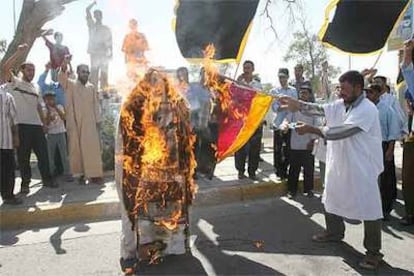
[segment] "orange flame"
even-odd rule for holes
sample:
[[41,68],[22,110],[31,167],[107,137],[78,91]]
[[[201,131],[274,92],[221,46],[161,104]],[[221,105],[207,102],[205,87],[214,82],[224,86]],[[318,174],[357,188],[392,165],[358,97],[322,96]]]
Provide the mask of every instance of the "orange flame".
[[[188,214],[184,211],[191,204],[197,189],[193,176],[196,164],[193,152],[193,145],[195,141],[195,137],[191,132],[189,116],[189,111],[182,96],[176,91],[169,80],[160,72],[156,70],[149,70],[132,92],[125,103],[121,111],[121,128],[124,142],[123,167],[124,177],[122,185],[126,195],[126,199],[130,204],[129,214],[132,220],[142,213],[149,215],[151,210],[149,203],[156,202],[158,211],[162,212],[161,219],[155,220],[157,224],[169,230],[177,229],[178,222]],[[165,207],[169,204],[175,204],[178,208],[168,214]]]

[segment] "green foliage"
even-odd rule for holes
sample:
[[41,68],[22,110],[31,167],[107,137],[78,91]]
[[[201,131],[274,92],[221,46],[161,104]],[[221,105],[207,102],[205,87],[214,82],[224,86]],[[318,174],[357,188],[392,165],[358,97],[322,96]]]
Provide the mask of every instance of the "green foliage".
[[[306,31],[301,32],[295,32],[293,35],[293,41],[290,45],[288,49],[286,54],[283,59],[287,62],[293,62],[297,64],[299,63],[303,65],[304,69],[304,73],[307,78],[311,80],[314,90],[319,91],[321,73],[322,69],[322,62],[328,61],[328,57],[326,49],[318,39],[316,35],[311,35]],[[328,70],[328,74],[331,79],[335,78],[340,72],[340,68],[335,66],[329,65]]]
[[102,125],[101,133],[102,151],[102,155],[103,167],[105,171],[114,170],[115,152],[114,145],[115,147],[115,130],[116,132],[115,123],[115,116],[110,113],[104,115],[104,119]]

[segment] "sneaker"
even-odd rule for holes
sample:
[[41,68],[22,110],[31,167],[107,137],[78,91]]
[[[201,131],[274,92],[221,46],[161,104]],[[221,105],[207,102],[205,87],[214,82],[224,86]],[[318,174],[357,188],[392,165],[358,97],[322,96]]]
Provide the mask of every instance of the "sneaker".
[[339,236],[330,234],[326,232],[321,232],[323,233],[315,234],[316,235],[312,236],[312,240],[315,242],[321,242],[319,243],[330,242],[341,242],[343,238],[343,236]]
[[19,205],[23,203],[23,201],[19,198],[14,197],[12,198],[4,199],[3,202],[3,204],[12,205]]
[[239,171],[238,175],[238,179],[244,179],[248,177],[243,173],[240,173]]
[[257,174],[249,174],[249,179],[256,181],[259,180],[257,176],[255,175]]

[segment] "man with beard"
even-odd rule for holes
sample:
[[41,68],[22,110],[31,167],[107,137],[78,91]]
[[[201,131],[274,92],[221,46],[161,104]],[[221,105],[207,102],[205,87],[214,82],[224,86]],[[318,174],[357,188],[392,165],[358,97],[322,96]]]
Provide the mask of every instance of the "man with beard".
[[316,116],[325,116],[327,125],[319,128],[302,123],[297,124],[295,129],[298,134],[312,133],[322,137],[327,140],[327,147],[325,187],[323,195],[323,201],[325,209],[326,230],[312,237],[315,242],[339,242],[344,238],[345,230],[344,218],[364,221],[364,246],[367,250],[366,255],[359,264],[362,268],[374,270],[379,266],[383,256],[380,252],[381,246],[381,223],[382,213],[381,198],[378,183],[378,176],[383,171],[382,140],[378,111],[374,104],[365,98],[363,91],[364,85],[364,78],[358,71],[348,71],[339,78],[341,99],[331,103],[320,105],[299,101],[290,97],[282,97],[280,101],[292,111],[300,111],[305,114]]
[[99,131],[100,124],[102,120],[99,103],[98,94],[94,85],[89,82],[89,70],[88,66],[84,64],[78,65],[77,70],[77,80],[70,79],[68,69],[69,57],[66,57],[59,72],[58,79],[66,94],[66,123],[68,138],[69,160],[73,176],[80,176],[79,180],[80,184],[84,184],[85,178],[89,178],[91,184],[101,184],[103,173],[101,155]]
[[11,71],[13,65],[16,61],[24,52],[28,46],[25,44],[18,46],[17,52],[10,57],[5,63],[3,70],[8,74],[7,80],[11,82],[7,84],[7,91],[14,97],[16,104],[20,144],[17,150],[18,162],[22,179],[21,188],[21,193],[25,194],[29,193],[29,186],[31,179],[30,155],[33,149],[38,161],[38,165],[42,180],[43,186],[56,187],[56,184],[52,178],[49,171],[49,166],[47,150],[47,143],[43,129],[44,119],[42,108],[43,101],[39,94],[37,89],[32,82],[35,74],[35,67],[33,63],[25,62],[20,66],[21,78],[16,77]]

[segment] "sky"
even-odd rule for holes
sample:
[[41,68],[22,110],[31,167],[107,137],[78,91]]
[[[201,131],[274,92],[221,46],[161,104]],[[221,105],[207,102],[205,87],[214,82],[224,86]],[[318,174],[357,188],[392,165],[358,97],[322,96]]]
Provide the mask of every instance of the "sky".
[[[103,22],[112,29],[113,37],[114,56],[110,66],[110,83],[116,83],[123,79],[125,75],[124,59],[121,49],[123,38],[128,31],[128,20],[136,17],[141,32],[145,33],[151,49],[146,55],[153,66],[161,66],[170,69],[188,65],[186,61],[181,55],[177,45],[172,27],[172,20],[174,16],[174,7],[176,0],[97,0],[97,7],[103,11]],[[261,0],[254,20],[252,29],[244,52],[242,61],[248,59],[255,62],[256,71],[260,76],[263,83],[277,84],[277,70],[281,67],[288,67],[292,72],[294,64],[288,64],[282,60],[292,39],[291,34],[300,29],[292,21],[286,9],[287,5],[284,0],[273,0],[269,10],[274,21],[278,36],[277,40],[269,26],[269,21],[262,13],[266,0]],[[68,46],[73,55],[73,64],[89,63],[89,57],[87,51],[88,34],[85,17],[85,8],[93,1],[85,0],[79,0],[67,5],[62,15],[46,24],[44,28],[51,28],[64,34],[63,44]],[[312,32],[317,33],[323,24],[325,9],[330,0],[299,0],[307,17],[308,27]],[[13,16],[13,0],[2,0],[2,7],[0,14],[2,21],[0,25],[0,37],[9,41],[13,38],[14,31]],[[388,77],[394,83],[398,72],[397,52],[384,52],[377,63],[378,73]],[[35,43],[29,55],[28,59],[37,65],[37,76],[41,73],[49,57],[48,50],[45,46],[43,41],[40,37]],[[351,57],[351,69],[360,70],[374,66],[377,55],[367,57]],[[330,63],[340,67],[344,71],[349,68],[349,55],[329,50]],[[14,0],[16,4],[16,13],[18,18],[23,0]]]

